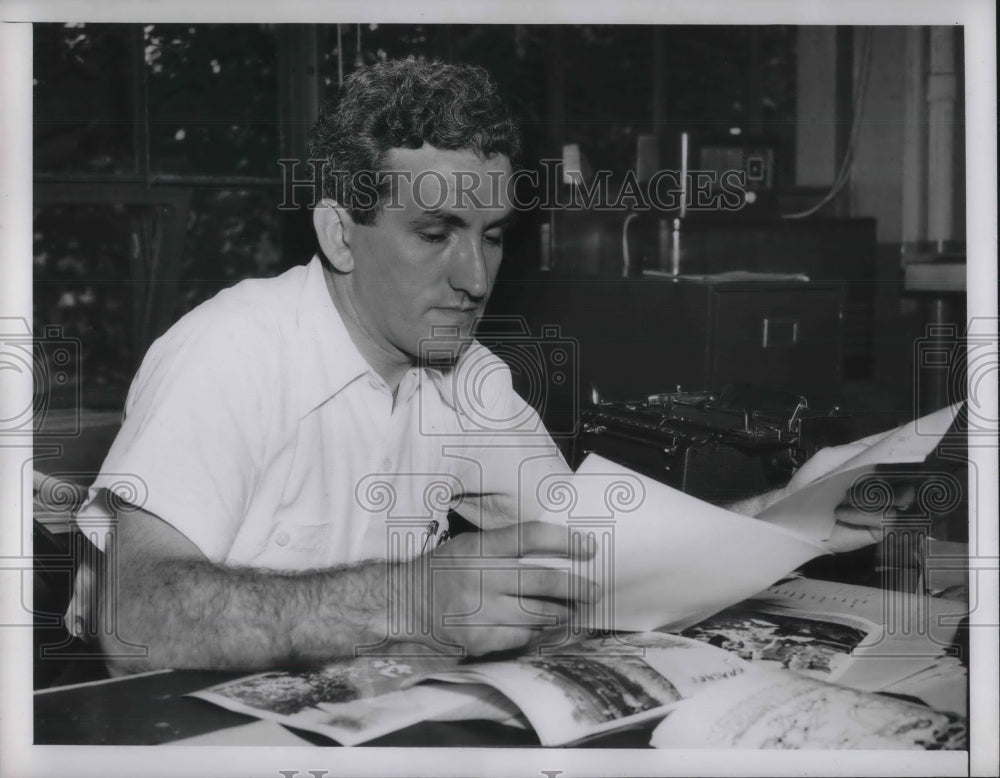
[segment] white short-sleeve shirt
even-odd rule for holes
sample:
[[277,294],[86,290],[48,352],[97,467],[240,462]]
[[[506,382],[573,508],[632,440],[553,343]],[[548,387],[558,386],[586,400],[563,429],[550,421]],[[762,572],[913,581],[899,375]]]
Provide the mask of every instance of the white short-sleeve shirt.
[[[243,281],[187,314],[151,347],[130,389],[122,427],[91,490],[91,499],[102,489],[157,516],[183,533],[214,563],[282,570],[302,570],[334,566],[374,558],[406,558],[418,553],[447,527],[446,512],[452,506],[475,524],[486,527],[504,525],[536,509],[532,496],[542,476],[570,471],[533,410],[514,392],[508,368],[478,342],[474,342],[450,371],[414,367],[404,376],[395,396],[355,348],[326,287],[320,258],[314,260],[272,279]],[[101,548],[111,519],[94,498],[78,515],[79,527]]]

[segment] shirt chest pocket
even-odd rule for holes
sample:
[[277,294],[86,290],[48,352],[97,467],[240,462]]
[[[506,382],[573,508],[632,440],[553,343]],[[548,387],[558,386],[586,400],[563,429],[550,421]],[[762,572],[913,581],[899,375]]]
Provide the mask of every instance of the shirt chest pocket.
[[315,524],[296,524],[288,522],[281,522],[272,533],[268,545],[274,548],[292,552],[320,552],[328,549],[331,535],[331,527],[329,523]]
[[331,566],[334,562],[331,546],[333,542],[331,525],[327,523],[317,524],[303,524],[285,521],[276,524],[257,554],[254,565],[279,570],[304,570]]

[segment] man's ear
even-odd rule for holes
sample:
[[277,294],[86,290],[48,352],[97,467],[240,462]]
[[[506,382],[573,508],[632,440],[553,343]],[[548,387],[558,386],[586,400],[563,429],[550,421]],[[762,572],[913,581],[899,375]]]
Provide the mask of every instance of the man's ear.
[[324,198],[313,210],[313,218],[314,228],[321,248],[326,256],[337,270],[349,274],[354,268],[354,259],[350,246],[349,239],[354,223],[347,209],[328,198]]

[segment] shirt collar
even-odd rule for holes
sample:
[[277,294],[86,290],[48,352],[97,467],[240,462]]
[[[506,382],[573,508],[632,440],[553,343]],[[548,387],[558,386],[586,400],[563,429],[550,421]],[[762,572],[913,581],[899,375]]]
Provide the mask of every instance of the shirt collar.
[[315,255],[306,268],[305,281],[298,300],[297,315],[298,344],[288,344],[299,352],[298,378],[299,414],[303,417],[338,393],[350,383],[371,371],[370,366],[356,347],[328,291],[321,259]]
[[[352,382],[367,374],[375,376],[375,372],[356,347],[328,291],[322,261],[317,254],[306,267],[305,281],[298,301],[297,318],[299,341],[296,345],[300,354],[298,390],[300,419],[334,396]],[[483,346],[474,340],[453,368],[422,367],[413,390],[428,383],[434,386],[447,406],[455,410],[455,383],[462,366]],[[400,402],[409,399],[400,397]]]
[[454,392],[454,381],[455,369],[450,369],[446,371],[441,369],[432,367],[425,367],[421,368],[420,383],[421,386],[428,385],[433,386],[448,407],[455,409]]
[[444,403],[453,410],[459,410],[455,397],[456,393],[456,387],[463,381],[468,381],[467,371],[470,365],[476,364],[477,360],[481,359],[486,348],[476,340],[473,340],[469,346],[461,355],[458,361],[453,367],[446,369],[425,366],[422,370],[421,383],[429,383],[434,386]]

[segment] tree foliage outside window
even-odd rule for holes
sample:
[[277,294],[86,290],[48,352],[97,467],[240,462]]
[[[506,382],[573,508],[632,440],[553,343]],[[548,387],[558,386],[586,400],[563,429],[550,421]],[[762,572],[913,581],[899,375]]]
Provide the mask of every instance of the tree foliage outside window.
[[[85,401],[92,405],[105,406],[121,402],[137,358],[133,306],[143,295],[138,283],[132,280],[130,254],[133,250],[136,210],[123,204],[80,205],[60,204],[36,205],[34,223],[34,287],[33,304],[36,333],[43,333],[45,326],[58,325],[63,337],[78,340],[80,344],[79,374],[70,376],[83,384]],[[79,386],[68,384],[51,387],[57,396],[47,398],[54,408],[74,399]]]
[[[170,323],[223,287],[251,276],[274,275],[289,263],[282,254],[279,171],[280,144],[277,29],[262,25],[187,25],[37,24],[35,28],[35,185],[61,201],[36,204],[34,231],[34,331],[57,324],[68,337],[80,339],[85,404],[103,407],[120,405],[148,343]],[[145,229],[157,206],[144,194],[142,204],[130,200],[129,187],[153,193],[160,187],[192,189],[181,263],[175,268],[143,266],[163,252],[164,234]],[[68,182],[82,182],[89,189],[83,203],[65,202],[60,193]],[[150,328],[150,311],[169,310],[169,317]],[[60,388],[53,404],[73,394]]]
[[[221,290],[243,279],[273,276],[286,267],[280,239],[283,233],[281,214],[276,207],[276,193],[270,189],[226,189],[203,189],[194,193],[187,223],[187,242],[198,250],[183,253],[178,271],[178,292],[174,302],[172,319],[176,319]],[[309,257],[297,257],[301,262]]]
[[133,87],[138,74],[128,67],[130,55],[130,27],[126,25],[92,25],[78,24],[34,24],[34,165],[36,171],[67,174],[87,173],[112,175],[135,173],[137,165],[133,129],[134,114]]
[[279,152],[278,44],[274,26],[257,25],[214,25],[152,24],[143,26],[143,63],[148,88],[150,157],[153,173],[277,176],[276,162]]

